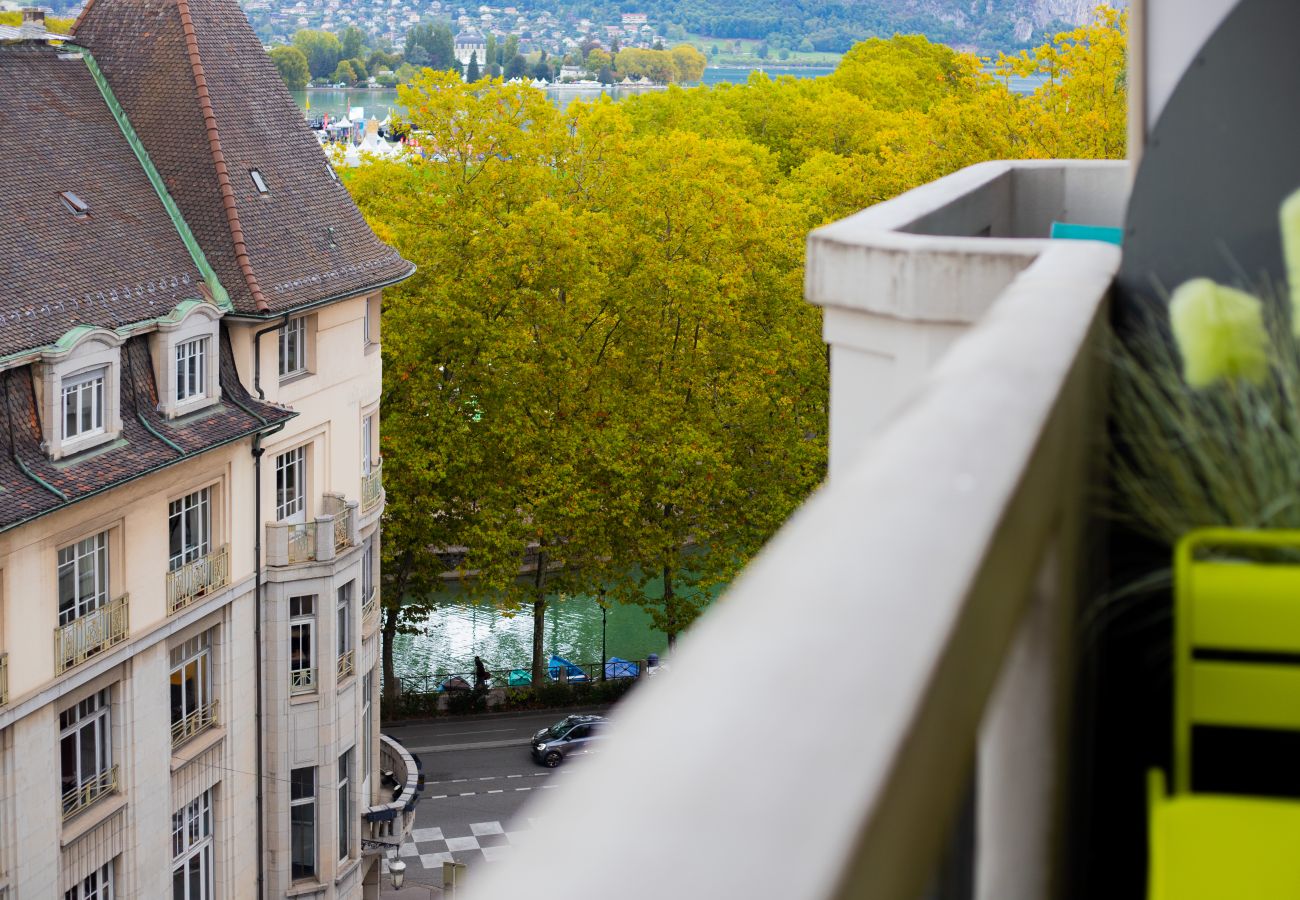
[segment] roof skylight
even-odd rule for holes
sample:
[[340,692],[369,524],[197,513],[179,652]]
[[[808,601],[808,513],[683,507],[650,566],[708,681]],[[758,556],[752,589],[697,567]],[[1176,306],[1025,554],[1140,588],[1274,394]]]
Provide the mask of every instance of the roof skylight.
[[269,189],[259,170],[257,169],[250,169],[250,175],[252,180],[259,193],[264,194],[269,193]]
[[63,191],[59,195],[65,208],[76,218],[81,219],[87,218],[89,214],[89,209],[88,204],[77,195],[70,191]]

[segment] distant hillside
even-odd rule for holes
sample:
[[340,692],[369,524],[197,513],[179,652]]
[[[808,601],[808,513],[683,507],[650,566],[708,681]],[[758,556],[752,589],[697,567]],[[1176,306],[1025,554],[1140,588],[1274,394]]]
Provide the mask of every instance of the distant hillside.
[[[983,50],[1012,49],[1039,43],[1045,35],[1085,23],[1100,0],[563,0],[524,0],[514,5],[526,9],[548,9],[565,17],[586,17],[598,22],[617,21],[622,12],[644,12],[659,31],[672,24],[689,33],[723,38],[774,39],[785,46],[796,46],[806,38],[816,50],[843,52],[857,41],[874,36],[886,37],[898,32],[920,32],[939,42],[977,47]],[[1126,5],[1126,0],[1112,0],[1112,5]]]

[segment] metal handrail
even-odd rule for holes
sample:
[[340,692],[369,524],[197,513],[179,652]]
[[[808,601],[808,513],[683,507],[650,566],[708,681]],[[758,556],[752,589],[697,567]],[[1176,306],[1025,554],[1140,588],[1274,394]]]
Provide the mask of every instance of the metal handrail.
[[376,507],[382,500],[384,496],[382,473],[382,457],[372,468],[370,472],[362,476],[360,510],[364,513],[368,513]]
[[340,681],[354,672],[354,650],[350,649],[338,656],[337,661],[337,677]]
[[288,562],[292,564],[310,561],[316,559],[316,521],[289,525],[288,542]]
[[67,819],[84,810],[103,797],[116,792],[119,787],[118,779],[119,773],[119,766],[115,764],[109,768],[97,774],[85,782],[65,792],[62,797],[63,818]]
[[214,700],[200,707],[173,724],[171,730],[173,748],[177,747],[211,727],[217,723],[218,701]]
[[124,595],[66,624],[54,629],[54,653],[56,674],[60,674],[87,660],[92,656],[124,640],[129,632],[129,595]]
[[369,598],[364,601],[361,609],[363,622],[378,610],[378,591],[372,588]]
[[316,668],[290,670],[290,693],[295,694],[315,692],[316,687]]
[[343,506],[335,515],[333,519],[335,551],[338,552],[351,545],[351,524],[353,511],[351,506]]
[[229,545],[224,545],[219,549],[167,573],[167,592],[168,614],[173,614],[207,593],[224,586],[229,582],[230,557]]

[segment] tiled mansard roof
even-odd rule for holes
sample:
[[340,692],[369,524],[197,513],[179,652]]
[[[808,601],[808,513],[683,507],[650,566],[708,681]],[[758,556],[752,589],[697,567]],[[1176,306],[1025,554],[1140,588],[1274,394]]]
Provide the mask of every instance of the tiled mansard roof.
[[[14,146],[0,160],[0,360],[0,531],[207,450],[249,436],[295,415],[292,411],[254,400],[240,381],[225,327],[219,345],[220,403],[172,421],[158,413],[158,390],[146,333],[186,301],[207,300],[236,315],[271,316],[377,288],[409,275],[413,267],[375,237],[337,181],[235,0],[94,0],[81,19],[72,45],[10,29],[0,35],[0,121],[7,125]],[[85,326],[107,328],[122,340],[120,410],[123,429],[117,441],[53,463],[43,449],[32,362]],[[258,192],[249,170],[258,169],[270,191]]]
[[[375,237],[341,183],[331,176],[325,157],[236,0],[91,0],[74,28],[74,39],[92,52],[239,313],[264,314],[282,312],[400,280],[412,273],[412,265]],[[257,170],[269,190],[262,194],[250,174]]]
[[254,400],[239,380],[227,332],[223,328],[219,351],[221,402],[190,416],[169,421],[158,412],[158,392],[146,336],[131,338],[122,344],[120,407],[123,430],[118,440],[73,461],[50,462],[43,450],[31,366],[0,372],[0,531],[200,453],[249,436],[294,416],[293,412]]
[[[6,123],[12,145],[0,155],[0,357],[51,344],[76,325],[95,325],[111,329],[164,316],[184,299],[201,297],[202,274],[101,95],[83,58],[43,43],[0,45],[0,122]],[[87,203],[87,215],[77,219],[59,195],[66,190]]]

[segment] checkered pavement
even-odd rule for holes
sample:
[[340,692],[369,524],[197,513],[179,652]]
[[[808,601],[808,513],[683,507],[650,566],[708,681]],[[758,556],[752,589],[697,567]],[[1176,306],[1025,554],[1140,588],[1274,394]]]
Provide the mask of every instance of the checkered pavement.
[[[452,829],[433,827],[412,829],[410,840],[399,848],[398,855],[411,868],[419,866],[427,870],[440,870],[443,862],[452,861],[473,865],[480,860],[490,862],[507,857],[514,846],[522,845],[534,833],[532,820],[523,819],[512,823],[508,832],[498,820],[468,825],[470,834],[451,834]],[[383,864],[383,871],[387,873],[387,860]]]

